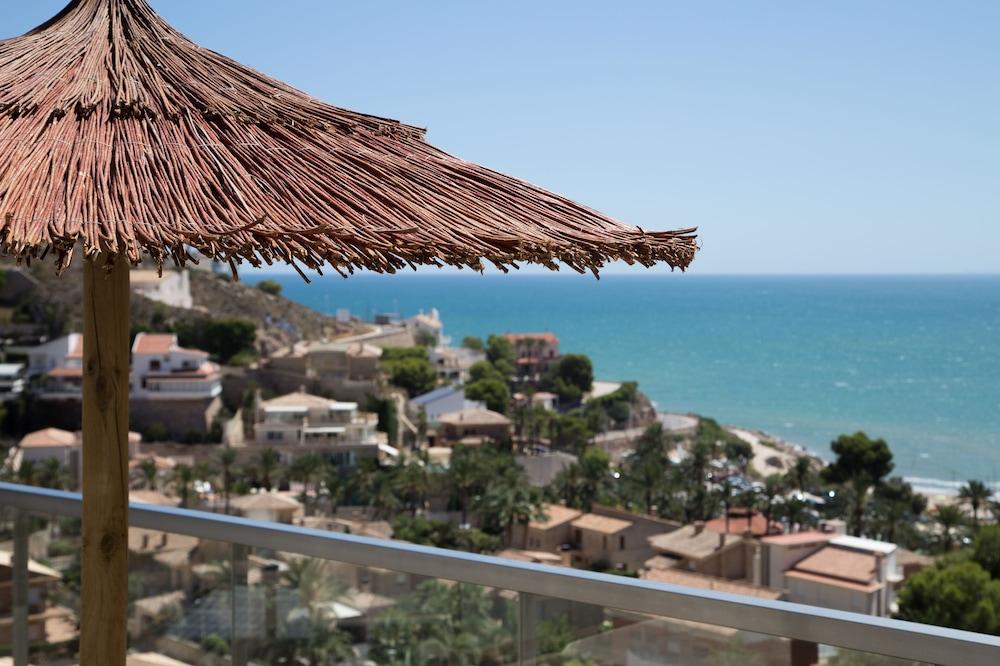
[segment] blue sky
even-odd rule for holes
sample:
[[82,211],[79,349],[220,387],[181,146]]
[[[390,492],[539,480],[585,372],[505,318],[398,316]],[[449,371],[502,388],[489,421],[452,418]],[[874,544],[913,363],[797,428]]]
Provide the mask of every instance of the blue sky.
[[[428,139],[445,150],[540,184],[647,229],[700,226],[703,250],[692,270],[696,273],[844,273],[999,272],[1000,264],[1000,3],[992,1],[720,2],[533,0],[474,2],[463,0],[352,2],[332,0],[152,0],[160,13],[191,38],[333,103],[430,128]],[[4,3],[2,33],[19,34],[60,9],[61,0]]]

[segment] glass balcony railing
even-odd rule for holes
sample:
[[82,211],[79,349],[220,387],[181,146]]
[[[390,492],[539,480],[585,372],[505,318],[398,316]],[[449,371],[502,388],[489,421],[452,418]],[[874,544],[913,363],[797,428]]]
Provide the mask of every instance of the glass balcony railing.
[[[924,663],[961,666],[1000,664],[1000,638],[789,603],[653,583],[641,580],[530,563],[154,505],[132,504],[129,540],[129,646],[137,662],[243,666],[271,664],[489,665],[584,666],[667,665],[702,666],[907,665]],[[0,655],[11,654],[15,665],[77,664],[80,498],[74,494],[0,483]]]

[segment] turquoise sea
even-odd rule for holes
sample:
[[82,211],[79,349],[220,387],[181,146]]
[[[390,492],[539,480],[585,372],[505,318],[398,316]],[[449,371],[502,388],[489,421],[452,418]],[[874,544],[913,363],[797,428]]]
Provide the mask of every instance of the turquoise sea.
[[[591,355],[600,379],[635,380],[662,410],[709,414],[724,423],[761,429],[825,455],[836,434],[861,429],[888,440],[895,454],[897,471],[926,487],[946,487],[969,478],[1000,481],[1000,276],[964,277],[732,277],[673,274],[588,276],[527,274],[510,276],[445,273],[388,276],[323,277],[306,286],[296,275],[267,275],[282,282],[286,295],[321,312],[345,308],[362,317],[389,310],[408,315],[434,307],[440,311],[446,331],[458,344],[463,336],[510,331],[552,331],[561,338],[563,352],[577,351]],[[251,283],[264,277],[258,272],[245,278]]]

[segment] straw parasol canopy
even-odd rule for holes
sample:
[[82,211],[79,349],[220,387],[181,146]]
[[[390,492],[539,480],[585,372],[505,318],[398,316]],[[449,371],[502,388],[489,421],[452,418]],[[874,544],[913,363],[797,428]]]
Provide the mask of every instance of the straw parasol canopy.
[[123,255],[133,264],[142,259],[188,261],[187,246],[231,264],[286,262],[318,270],[328,264],[344,274],[358,268],[387,272],[418,264],[482,267],[483,259],[505,268],[524,260],[554,267],[557,260],[578,270],[597,269],[611,260],[686,268],[697,250],[693,229],[653,232],[626,225],[544,189],[449,155],[425,142],[423,129],[335,107],[193,43],[167,24],[142,0],[74,0],[56,17],[26,35],[0,43],[0,251],[25,259],[52,252],[65,267],[79,243],[88,257],[98,253]]
[[[319,271],[329,265],[344,275],[358,269],[388,272],[419,265],[454,265],[480,269],[489,261],[505,270],[524,261],[596,272],[610,260],[685,268],[696,252],[695,230],[648,232],[621,223],[543,189],[449,155],[427,144],[419,128],[331,106],[191,42],[160,19],[144,0],[73,0],[59,15],[26,35],[0,42],[0,252],[24,261],[50,255],[63,270],[81,247],[84,255],[83,490],[80,662],[85,666],[121,666],[125,663],[127,594],[127,439],[129,420],[129,265],[142,261],[187,263],[190,248],[231,265],[282,262]],[[245,646],[233,644],[234,663],[246,663]],[[15,648],[15,661],[27,662],[26,642]]]

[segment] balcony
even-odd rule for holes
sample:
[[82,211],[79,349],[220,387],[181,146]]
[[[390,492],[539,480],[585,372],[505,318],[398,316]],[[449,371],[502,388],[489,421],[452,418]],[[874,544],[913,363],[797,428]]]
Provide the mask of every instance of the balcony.
[[[129,648],[137,653],[164,654],[182,663],[232,665],[297,663],[610,665],[647,664],[797,666],[807,664],[934,664],[962,666],[1000,663],[1000,638],[765,599],[714,592],[583,571],[167,507],[135,504],[131,505]],[[15,644],[0,646],[0,654],[13,650],[14,664],[73,664],[78,581],[78,518],[82,509],[79,495],[0,483],[1,549],[14,550],[9,566],[0,568],[0,637]]]

